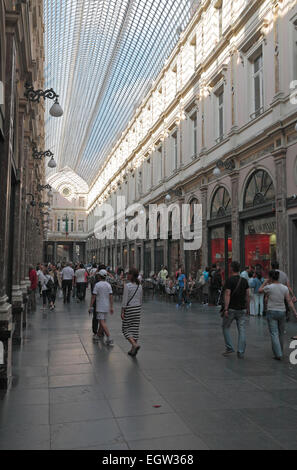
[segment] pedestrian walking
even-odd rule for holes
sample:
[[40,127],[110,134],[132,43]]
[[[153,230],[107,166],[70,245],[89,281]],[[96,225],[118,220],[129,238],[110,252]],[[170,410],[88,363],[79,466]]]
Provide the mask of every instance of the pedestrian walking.
[[31,311],[34,312],[36,311],[36,293],[38,282],[37,272],[36,271],[32,265],[30,265],[29,268],[30,289],[30,303]]
[[177,305],[178,309],[181,305],[184,300],[184,304],[190,304],[188,303],[187,294],[187,281],[185,273],[183,268],[180,268],[179,273],[177,278],[179,290],[178,291],[178,303]]
[[254,314],[257,316],[263,316],[264,306],[264,294],[261,292],[259,292],[260,287],[261,287],[265,280],[260,272],[256,272],[256,274],[252,281],[252,285],[254,293]]
[[246,318],[246,313],[249,314],[250,310],[249,285],[247,280],[240,276],[240,266],[238,262],[234,261],[230,264],[231,276],[227,279],[224,287],[225,295],[224,299],[223,320],[222,326],[226,349],[222,355],[227,356],[234,352],[234,348],[232,342],[230,332],[230,328],[234,320],[236,321],[238,332],[238,345],[237,352],[238,358],[244,358],[244,355],[246,347],[245,322]]
[[[92,294],[91,303],[89,313],[93,313],[93,307],[96,300],[96,312],[97,320],[99,320],[99,327],[106,336],[107,337],[106,344],[112,347],[114,343],[112,339],[106,322],[108,313],[113,314],[113,298],[111,285],[106,281],[107,271],[103,269],[101,269],[98,274],[99,276],[99,281],[95,285]],[[97,337],[93,339],[99,339],[98,335]]]
[[222,280],[220,271],[220,267],[219,269],[216,264],[213,264],[210,272],[209,279],[209,301],[208,305],[210,306],[214,306],[217,304],[218,296],[220,290],[222,286]]
[[269,279],[264,281],[258,292],[267,294],[268,299],[267,310],[267,319],[271,340],[274,359],[281,360],[283,356],[283,342],[286,318],[286,309],[285,300],[297,318],[297,314],[292,300],[290,296],[288,287],[284,285],[280,282],[280,273],[276,270],[271,270],[269,273]]
[[86,286],[85,277],[86,271],[83,264],[81,263],[78,268],[75,272],[75,280],[76,290],[77,300],[78,302],[82,301],[85,297],[85,292]]
[[63,294],[64,300],[63,298],[64,303],[70,303],[71,291],[73,286],[74,280],[74,271],[72,267],[71,268],[71,263],[69,262],[66,267],[63,268],[61,273]]
[[128,354],[134,357],[138,352],[141,346],[138,344],[142,302],[143,291],[138,279],[139,273],[137,269],[131,268],[127,274],[128,282],[124,286],[124,288],[121,314],[122,322],[122,332],[126,339],[131,343],[132,347]]
[[53,309],[52,292],[53,286],[54,286],[52,278],[49,274],[49,273],[48,269],[44,267],[40,275],[41,283],[41,287],[43,302],[43,310],[44,312],[47,304],[47,302],[51,311]]

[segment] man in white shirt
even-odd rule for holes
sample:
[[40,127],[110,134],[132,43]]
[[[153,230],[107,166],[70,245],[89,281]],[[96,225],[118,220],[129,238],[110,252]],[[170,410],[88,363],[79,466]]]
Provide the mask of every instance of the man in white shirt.
[[64,303],[70,303],[70,300],[71,292],[74,282],[74,271],[72,267],[71,268],[71,263],[68,262],[66,267],[64,267],[61,273],[62,281],[62,286],[64,299]]
[[85,281],[85,275],[86,271],[83,264],[81,263],[79,266],[79,270],[78,268],[75,272],[75,282],[77,291],[76,295],[77,295],[78,302],[84,299],[85,295],[86,284]]
[[[104,332],[107,338],[106,344],[111,346],[113,345],[113,341],[110,336],[110,333],[106,324],[106,320],[108,313],[113,314],[113,304],[112,289],[110,284],[106,280],[107,274],[107,270],[101,269],[98,274],[99,274],[100,281],[96,283],[93,289],[89,313],[92,313],[93,307],[96,300],[96,307],[97,318],[100,322],[100,326],[99,330]],[[94,339],[98,339],[98,335],[94,335]]]

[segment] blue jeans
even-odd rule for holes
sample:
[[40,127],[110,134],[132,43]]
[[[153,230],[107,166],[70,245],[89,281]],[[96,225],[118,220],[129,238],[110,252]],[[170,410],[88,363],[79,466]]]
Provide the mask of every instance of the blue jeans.
[[238,331],[238,353],[243,354],[245,353],[246,345],[245,325],[246,317],[246,310],[236,310],[230,309],[228,313],[228,319],[224,316],[222,325],[224,338],[225,340],[225,345],[227,350],[234,351],[234,349],[230,333],[230,328],[233,321],[236,320],[237,327]]
[[272,348],[275,357],[280,358],[283,356],[283,340],[285,327],[286,317],[286,311],[269,310],[267,312],[267,320],[270,333],[271,336]]
[[179,287],[178,296],[178,305],[181,305],[182,303],[183,298],[184,300],[184,302],[187,303],[186,291],[183,287]]

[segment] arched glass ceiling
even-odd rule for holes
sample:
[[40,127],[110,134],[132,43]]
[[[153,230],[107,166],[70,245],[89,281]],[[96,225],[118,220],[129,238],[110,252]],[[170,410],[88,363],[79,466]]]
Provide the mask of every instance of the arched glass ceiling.
[[45,67],[45,86],[54,89],[60,96],[60,102],[64,110],[64,116],[58,119],[50,118],[48,112],[51,104],[47,99],[46,146],[54,152],[58,165],[55,170],[49,170],[50,174],[68,166],[89,184],[94,180],[102,162],[107,155],[117,134],[124,129],[132,115],[133,111],[155,76],[159,73],[166,57],[170,54],[178,39],[178,30],[186,27],[193,10],[193,4],[197,6],[197,0],[44,0],[46,66]]

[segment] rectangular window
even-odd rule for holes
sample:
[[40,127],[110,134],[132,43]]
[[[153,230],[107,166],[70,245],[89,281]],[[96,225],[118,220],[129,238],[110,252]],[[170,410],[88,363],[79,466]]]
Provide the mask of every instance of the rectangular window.
[[196,112],[193,118],[192,117],[193,129],[193,155],[196,156],[197,154],[197,114]]
[[178,167],[178,145],[177,132],[176,132],[172,135],[173,141],[173,168],[175,171]]
[[60,232],[61,226],[61,222],[59,218],[57,221],[57,232]]
[[218,15],[219,31],[219,38],[220,40],[222,36],[223,26],[223,11],[222,2],[221,5],[218,10]]
[[84,207],[85,205],[85,199],[82,197],[80,197],[79,200],[79,205],[80,207]]
[[71,219],[71,232],[75,231],[74,230],[74,221],[75,220]]
[[251,117],[257,117],[263,110],[264,99],[263,98],[264,94],[263,77],[263,57],[261,53],[253,62],[253,76],[254,98],[254,113]]
[[221,139],[223,138],[224,132],[224,90],[223,90],[219,92],[217,96],[218,102],[218,138]]
[[78,231],[80,232],[84,232],[84,220],[79,220],[78,223]]
[[158,149],[159,165],[158,165],[160,172],[160,180],[163,180],[163,164],[162,151],[162,147],[161,145]]
[[296,17],[293,21],[293,80],[297,80],[297,19]]

